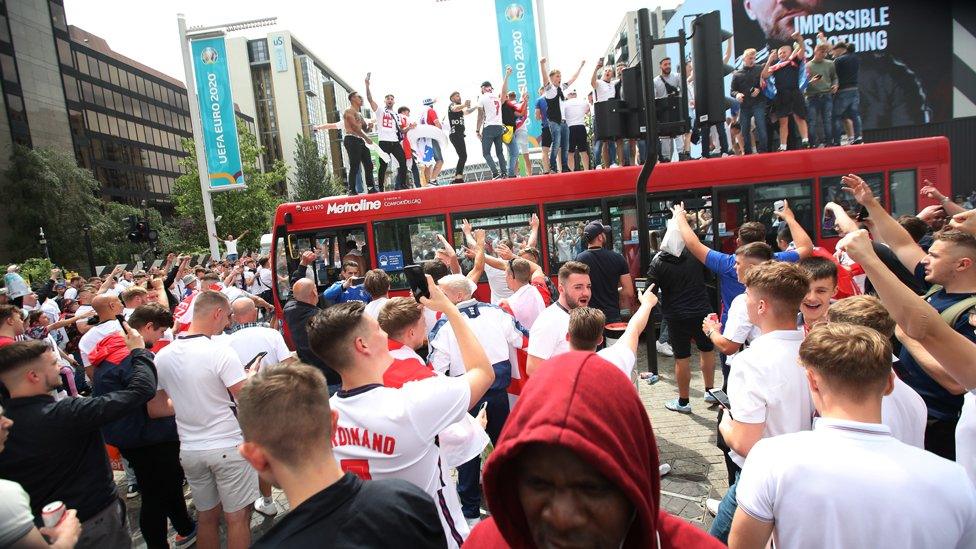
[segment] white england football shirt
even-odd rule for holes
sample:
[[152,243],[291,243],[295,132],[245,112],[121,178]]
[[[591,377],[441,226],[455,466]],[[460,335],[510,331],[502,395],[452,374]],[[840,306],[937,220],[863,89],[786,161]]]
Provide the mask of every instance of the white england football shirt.
[[976,493],[961,467],[940,457],[896,440],[884,425],[818,417],[813,431],[792,433],[759,441],[752,449],[737,485],[738,509],[763,522],[775,522],[773,536],[776,547],[799,549],[814,548],[860,549],[869,547],[930,548],[976,548]]
[[543,299],[538,289],[531,284],[526,284],[518,289],[508,299],[508,303],[511,310],[517,321],[525,328],[530,330],[541,313],[546,307]]
[[365,307],[364,313],[370,316],[375,319],[377,318],[380,311],[383,307],[390,299],[386,297],[380,297],[369,302]]
[[384,107],[376,112],[376,126],[379,141],[388,142],[398,142],[397,133],[397,127],[399,124],[399,115]]
[[568,335],[569,314],[558,301],[542,311],[536,319],[529,336],[528,354],[544,360],[548,359],[553,356],[565,353],[570,350]]
[[893,393],[882,397],[882,423],[890,429],[893,437],[906,444],[924,449],[924,435],[927,424],[927,408],[923,399],[917,392],[895,375]]
[[478,105],[484,112],[484,127],[493,126],[502,126],[501,109],[501,102],[496,94],[492,93],[483,93],[478,100]]
[[330,400],[331,409],[338,414],[337,426],[332,435],[333,453],[344,471],[353,472],[365,480],[395,478],[408,481],[426,491],[435,502],[450,547],[459,547],[467,536],[468,528],[463,516],[453,480],[441,465],[439,449],[435,443],[435,436],[450,425],[463,419],[467,414],[471,396],[468,379],[438,376],[405,384],[400,390],[374,384],[336,393]]
[[609,82],[602,79],[597,79],[594,94],[594,102],[598,103],[615,97],[615,87],[616,79]]
[[485,264],[484,268],[491,292],[491,303],[496,306],[502,299],[506,299],[512,296],[514,292],[507,286],[506,271],[503,269],[498,269],[490,265]]
[[[494,365],[507,361],[511,363],[511,348],[524,349],[528,344],[528,332],[510,315],[497,307],[471,299],[456,304],[464,319],[469,325],[484,349],[490,363]],[[453,329],[446,318],[440,320],[431,333],[429,345],[431,349],[429,360],[435,371],[450,376],[462,376],[466,370]]]
[[[804,336],[802,332],[795,330],[778,330],[763,335],[753,341],[750,347],[737,354],[735,364],[731,371],[728,382],[728,394],[732,409],[731,416],[737,421],[750,424],[765,423],[762,439],[810,429],[813,415],[813,405],[804,370],[799,364],[799,348]],[[747,459],[730,449],[728,456],[741,467]]]
[[281,362],[291,357],[294,353],[289,350],[280,332],[271,328],[260,326],[252,326],[238,330],[233,333],[220,338],[220,342],[225,344],[235,351],[242,364],[250,363],[259,353],[267,353],[260,363],[264,366],[270,366]]

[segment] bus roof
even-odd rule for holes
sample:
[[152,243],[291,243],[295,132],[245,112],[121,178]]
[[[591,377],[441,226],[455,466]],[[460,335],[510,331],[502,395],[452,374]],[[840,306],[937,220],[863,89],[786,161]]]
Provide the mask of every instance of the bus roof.
[[[274,225],[284,224],[284,214],[290,214],[290,227],[297,229],[322,226],[327,219],[329,226],[339,226],[361,222],[366,218],[392,218],[441,214],[447,211],[475,211],[541,201],[559,202],[635,194],[636,183],[641,167],[630,167],[469,183],[433,188],[412,189],[364,195],[335,197],[297,203],[286,203],[278,206]],[[657,164],[648,185],[648,193],[730,185],[808,179],[820,174],[838,175],[856,172],[897,169],[949,162],[949,142],[945,137],[928,138],[809,150],[780,152],[753,156],[738,156],[707,160]],[[934,186],[948,190],[950,181],[933,181]]]

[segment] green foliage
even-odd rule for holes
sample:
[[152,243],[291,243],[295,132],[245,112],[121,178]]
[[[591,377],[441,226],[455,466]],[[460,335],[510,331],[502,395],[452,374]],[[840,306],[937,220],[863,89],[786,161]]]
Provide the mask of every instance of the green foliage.
[[29,149],[17,144],[12,153],[9,167],[0,179],[0,192],[5,202],[7,226],[3,236],[7,248],[15,261],[43,254],[39,241],[39,228],[43,227],[54,262],[75,266],[78,258],[83,256],[83,234],[81,229],[98,210],[101,203],[96,195],[100,187],[90,171],[78,167],[73,156],[53,149]]
[[49,260],[44,258],[35,257],[27,259],[20,263],[20,275],[32,286],[42,284],[49,279],[51,275],[51,271],[54,267],[53,263]]
[[[260,236],[269,230],[276,207],[283,201],[276,189],[286,178],[287,167],[279,160],[264,174],[258,169],[257,160],[262,151],[255,137],[242,125],[238,125],[240,149],[246,189],[211,193],[214,215],[222,219],[215,225],[221,239],[228,234],[238,236],[246,230],[250,231],[240,242],[240,249],[259,249]],[[208,242],[195,148],[192,140],[187,139],[182,143],[189,155],[180,162],[186,172],[175,181],[173,198],[178,219],[177,224],[183,245],[206,247]]]
[[[143,210],[129,205],[111,202],[104,205],[103,213],[95,218],[91,225],[91,236],[96,265],[107,265],[129,262],[133,254],[142,254],[151,246],[146,242],[132,243],[127,236],[130,229],[125,219],[131,215],[147,221],[152,229],[158,231],[159,237],[156,247],[164,254],[170,251],[181,252],[180,235],[175,227],[164,223],[158,210],[150,208]],[[163,258],[157,255],[156,259]]]
[[319,154],[317,145],[315,141],[300,134],[295,137],[296,148],[294,156],[295,164],[295,172],[290,179],[289,200],[294,202],[314,200],[324,197],[339,195],[345,193],[343,185],[338,184],[328,168],[326,159]]

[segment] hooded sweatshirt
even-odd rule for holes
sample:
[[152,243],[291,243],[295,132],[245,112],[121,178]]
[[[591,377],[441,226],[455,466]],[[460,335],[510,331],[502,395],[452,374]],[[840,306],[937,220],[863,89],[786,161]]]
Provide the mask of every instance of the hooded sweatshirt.
[[[122,450],[166,442],[179,441],[174,417],[150,418],[144,405],[117,419],[101,426],[101,431],[106,442]],[[133,374],[132,355],[126,345],[125,340],[120,334],[112,334],[102,339],[89,355],[94,371],[93,396],[102,396],[129,387]]]
[[722,548],[723,544],[686,522],[660,510],[660,483],[658,452],[648,416],[629,379],[610,363],[591,352],[570,352],[546,361],[526,385],[484,470],[484,492],[493,516],[475,526],[465,545],[465,549],[505,547],[528,548],[536,547],[518,495],[518,456],[530,444],[538,443],[562,445],[594,467],[625,494],[636,510],[636,516],[622,545],[626,548]]

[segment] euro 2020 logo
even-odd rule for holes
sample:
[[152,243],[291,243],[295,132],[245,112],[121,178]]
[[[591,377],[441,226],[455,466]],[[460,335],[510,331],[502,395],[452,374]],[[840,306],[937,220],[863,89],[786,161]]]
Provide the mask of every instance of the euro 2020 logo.
[[216,63],[218,59],[218,54],[216,50],[212,47],[207,47],[202,50],[201,55],[201,60],[204,64],[211,65]]
[[524,9],[521,5],[516,3],[512,3],[506,8],[505,12],[505,16],[508,22],[513,23],[519,21],[523,18],[524,14]]

